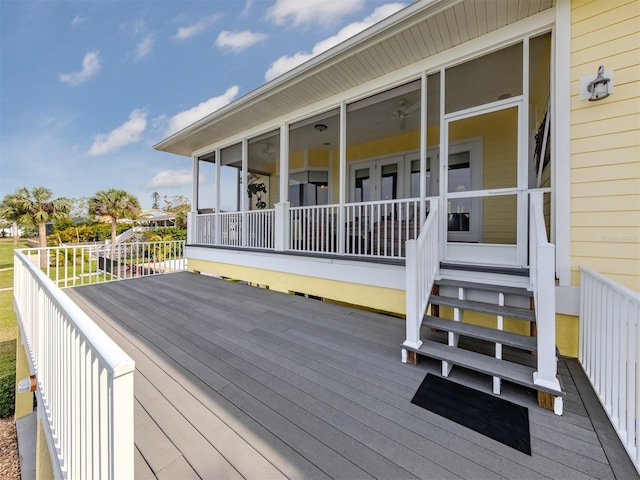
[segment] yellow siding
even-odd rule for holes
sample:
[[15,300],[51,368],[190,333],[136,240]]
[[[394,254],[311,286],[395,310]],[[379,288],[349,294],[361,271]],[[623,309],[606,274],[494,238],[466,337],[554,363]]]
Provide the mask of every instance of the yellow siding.
[[[572,2],[571,77],[571,253],[572,284],[579,285],[579,265],[586,265],[636,291],[640,291],[640,31],[640,0],[600,1],[577,0]],[[614,92],[609,98],[596,102],[581,101],[579,97],[580,78],[595,74],[599,65],[614,71]]]
[[309,151],[309,166],[312,168],[329,168],[329,152],[325,151],[314,151]]

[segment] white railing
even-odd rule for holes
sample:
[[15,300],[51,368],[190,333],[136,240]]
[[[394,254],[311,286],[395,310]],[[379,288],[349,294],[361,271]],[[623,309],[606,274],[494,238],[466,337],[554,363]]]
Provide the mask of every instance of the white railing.
[[25,253],[16,250],[14,258],[14,303],[23,342],[27,351],[31,368],[36,376],[39,417],[42,421],[56,478],[128,479],[134,477],[134,399],[133,384],[134,362],[73,302],[53,283]]
[[293,251],[338,254],[338,232],[337,230],[339,205],[329,205],[327,206],[297,207],[291,207],[289,210],[289,229],[290,235],[288,248]]
[[[407,253],[406,262],[406,338],[404,345],[412,349],[418,349],[422,343],[420,333],[421,326],[435,279],[439,271],[439,219],[438,202],[431,200],[429,214],[417,239],[406,241],[406,247]],[[403,362],[407,361],[406,350],[403,350]]]
[[205,245],[212,245],[216,244],[216,220],[217,216],[213,213],[208,214],[198,214],[193,216],[194,220],[194,225],[189,225],[189,228],[193,228],[194,243]]
[[580,290],[580,330],[579,359],[591,383],[636,469],[640,472],[640,314],[640,295],[622,286],[585,266],[580,266],[581,285]]
[[420,232],[419,211],[420,203],[419,199],[400,199],[396,200],[345,204],[346,235],[345,240],[345,253],[351,255],[401,258],[405,258],[405,241],[416,239]]
[[260,249],[273,249],[275,242],[275,209],[265,209],[261,210],[254,210],[245,212],[246,228],[247,232],[246,247]]
[[223,212],[218,214],[220,225],[220,240],[219,238],[220,245],[227,246],[242,246],[242,212]]
[[62,288],[109,281],[182,271],[187,270],[184,255],[184,241],[159,241],[155,242],[128,243],[115,245],[86,245],[21,249],[23,254],[41,268],[46,275],[58,286]]
[[[555,246],[548,241],[545,223],[543,205],[543,192],[533,192],[530,196],[529,229],[530,284],[533,292],[536,316],[537,336],[537,370],[534,374],[534,383],[549,390],[560,392],[561,388],[557,376],[557,366],[555,332]],[[554,403],[554,410],[556,414],[562,414],[562,397],[556,396]]]
[[[351,255],[403,259],[405,255],[405,241],[417,238],[420,232],[420,199],[397,199],[397,200],[347,204],[343,206],[337,205],[298,207],[287,208],[288,213],[285,217],[288,224],[276,225],[275,209],[201,214],[194,214],[191,233],[194,244],[270,249],[275,249],[276,228],[289,232],[283,248],[294,251],[340,255]],[[340,251],[340,236],[344,236],[344,249]],[[339,219],[343,215],[343,226],[341,231]]]

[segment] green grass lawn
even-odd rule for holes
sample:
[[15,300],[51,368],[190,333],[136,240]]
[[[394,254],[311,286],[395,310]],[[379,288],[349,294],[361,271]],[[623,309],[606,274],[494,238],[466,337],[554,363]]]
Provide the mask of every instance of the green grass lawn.
[[[13,290],[0,291],[0,416],[13,416],[13,399],[15,379],[16,345],[16,318],[13,308]],[[13,253],[15,246],[11,238],[0,239],[0,288],[13,287]],[[17,247],[22,248],[26,247],[26,242],[20,242]]]

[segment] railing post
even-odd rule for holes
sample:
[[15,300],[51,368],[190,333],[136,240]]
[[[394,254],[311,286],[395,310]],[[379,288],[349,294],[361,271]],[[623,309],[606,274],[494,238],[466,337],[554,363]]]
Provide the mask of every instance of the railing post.
[[286,251],[289,239],[289,210],[290,202],[281,202],[274,205],[275,209],[275,223],[274,227],[275,231],[275,243],[274,247],[275,251]]
[[188,212],[187,225],[187,243],[192,244],[196,243],[196,240],[199,236],[197,232],[198,225],[197,218],[197,212],[193,211]]
[[411,240],[406,242],[406,339],[403,345],[413,349],[418,349],[422,344],[420,337],[420,331],[421,325],[419,300],[420,296],[419,287],[423,284],[419,280],[418,275],[419,269],[417,263],[417,240]]
[[111,446],[113,454],[111,467],[112,473],[111,478],[116,479],[132,479],[134,472],[134,453],[135,449],[134,442],[134,394],[133,371],[130,371],[118,377],[114,377],[112,382],[114,395],[111,405],[111,414],[113,421],[110,426],[112,430],[110,437],[112,444]]

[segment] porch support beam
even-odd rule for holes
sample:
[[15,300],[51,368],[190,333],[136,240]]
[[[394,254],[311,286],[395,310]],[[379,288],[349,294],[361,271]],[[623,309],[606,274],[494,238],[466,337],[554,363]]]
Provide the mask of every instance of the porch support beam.
[[241,241],[242,247],[247,245],[248,228],[246,228],[248,224],[246,211],[248,211],[250,206],[249,203],[247,186],[248,172],[248,138],[243,138],[241,146],[242,150],[242,168],[240,186],[241,184],[240,199],[240,206],[242,218]]
[[420,226],[422,226],[426,218],[426,174],[427,140],[427,76],[424,70],[421,77],[421,100],[420,129],[420,188],[419,192],[420,198],[420,203],[419,207],[420,211]]
[[[555,26],[552,32],[552,73],[551,78],[552,126],[554,130],[551,139],[552,159],[551,163],[553,184],[555,195],[555,201],[553,205],[552,238],[556,246],[555,260],[556,264],[556,275],[561,286],[571,286],[571,249],[570,194],[570,167],[571,153],[570,148],[571,130],[570,126],[571,102],[571,77],[570,73],[571,41],[571,2],[567,0],[558,0],[555,9],[556,15]],[[570,139],[566,141],[558,141],[558,139]]]
[[192,197],[191,208],[187,220],[187,243],[190,244],[194,243],[196,223],[196,216],[199,208],[198,201],[199,179],[199,160],[197,156],[192,156]]
[[280,126],[280,163],[279,174],[280,178],[279,185],[279,202],[274,205],[275,209],[275,223],[274,227],[275,231],[274,248],[277,251],[284,251],[288,249],[290,233],[289,230],[289,208],[290,204],[288,200],[289,150],[289,126],[285,123]]
[[344,254],[345,250],[345,213],[346,193],[346,107],[346,102],[342,100],[340,107],[340,126],[339,157],[339,198],[338,221],[338,254]]
[[220,179],[221,173],[221,151],[219,148],[215,150],[215,175],[214,198],[214,210],[215,214],[214,221],[215,226],[214,237],[214,244],[219,244],[221,239],[219,207],[220,203],[220,189],[221,183]]

